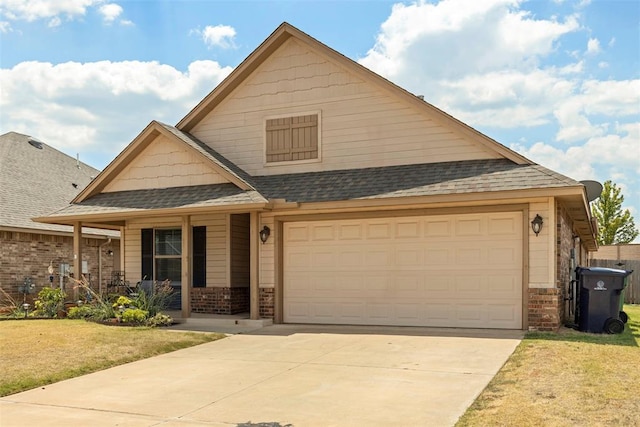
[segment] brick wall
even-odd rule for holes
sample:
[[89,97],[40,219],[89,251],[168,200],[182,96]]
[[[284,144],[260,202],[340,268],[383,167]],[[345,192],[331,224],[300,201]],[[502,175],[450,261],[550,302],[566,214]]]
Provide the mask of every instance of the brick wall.
[[574,247],[573,230],[572,222],[566,210],[563,206],[557,205],[556,262],[556,287],[560,292],[560,318],[563,323],[572,319],[568,319],[564,314],[568,314],[567,305],[564,301],[564,297],[569,294],[569,290],[573,267],[571,263],[571,252]]
[[222,314],[233,314],[249,312],[250,308],[249,303],[249,287],[207,287],[205,288],[192,288],[191,293],[191,305],[193,313]]
[[563,298],[561,290],[556,288],[529,288],[529,294],[528,309],[529,330],[546,331],[556,331],[561,325],[561,307],[563,304]]
[[274,288],[260,288],[259,299],[259,316],[262,318],[269,318],[273,319],[275,314],[275,295]]
[[[30,303],[40,289],[50,284],[49,280],[48,267],[51,262],[55,270],[54,285],[59,286],[59,278],[57,274],[60,263],[73,264],[73,237],[65,236],[7,231],[0,231],[0,288],[17,301],[22,301],[23,295],[18,291],[18,287],[23,284],[25,277],[30,277],[35,285],[34,294],[26,296]],[[93,288],[98,289],[98,246],[106,241],[102,239],[90,239],[82,238],[83,260],[88,262],[90,280]],[[103,253],[102,260],[102,266],[103,280],[110,277],[114,260]],[[65,290],[69,295],[73,293],[72,285],[64,278]]]

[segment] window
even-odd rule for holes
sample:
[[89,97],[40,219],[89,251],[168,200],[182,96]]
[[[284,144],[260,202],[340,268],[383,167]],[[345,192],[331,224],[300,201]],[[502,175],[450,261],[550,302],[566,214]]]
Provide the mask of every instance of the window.
[[266,162],[271,163],[306,160],[318,159],[318,114],[307,115],[292,117],[275,118],[266,120]]
[[162,281],[167,279],[173,282],[181,282],[181,253],[182,247],[181,229],[157,229],[155,232],[155,274],[156,280]]
[[[143,281],[152,280],[163,281],[167,279],[176,284],[180,284],[182,277],[182,229],[141,229],[141,267]],[[200,227],[193,227],[192,242],[193,255],[192,274],[192,287],[206,287],[206,227]]]

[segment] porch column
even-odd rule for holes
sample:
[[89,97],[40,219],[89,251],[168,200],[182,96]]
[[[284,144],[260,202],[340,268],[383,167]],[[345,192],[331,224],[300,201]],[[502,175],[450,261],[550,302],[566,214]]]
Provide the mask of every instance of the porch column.
[[190,317],[191,309],[191,300],[190,296],[191,282],[192,246],[192,236],[190,216],[182,216],[182,258],[181,271],[181,296],[182,318],[186,318]]
[[[82,222],[74,222],[73,227],[73,263],[74,279],[78,281],[82,280]],[[79,296],[78,287],[76,283],[70,282],[73,290],[73,301],[77,301]]]
[[258,212],[250,212],[250,237],[249,241],[250,247],[250,319],[255,320],[259,318],[259,239],[259,217]]

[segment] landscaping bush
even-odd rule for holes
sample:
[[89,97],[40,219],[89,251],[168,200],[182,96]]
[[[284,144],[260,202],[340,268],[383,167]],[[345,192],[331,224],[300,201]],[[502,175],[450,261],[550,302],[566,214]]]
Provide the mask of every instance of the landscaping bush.
[[145,323],[149,314],[148,311],[143,310],[136,308],[128,308],[123,311],[121,315],[121,321],[125,323],[141,324]]
[[36,310],[35,315],[40,316],[52,317],[57,317],[58,313],[64,310],[64,302],[66,295],[63,290],[49,287],[44,287],[38,294],[38,298],[35,302],[35,306]]
[[170,281],[166,280],[159,285],[155,283],[151,292],[146,291],[143,289],[139,289],[138,295],[135,299],[135,306],[141,309],[148,311],[150,316],[154,316],[164,310],[169,306],[172,297],[173,289],[170,285]]
[[146,325],[150,327],[166,326],[170,326],[173,324],[173,320],[171,316],[159,313],[147,319]]

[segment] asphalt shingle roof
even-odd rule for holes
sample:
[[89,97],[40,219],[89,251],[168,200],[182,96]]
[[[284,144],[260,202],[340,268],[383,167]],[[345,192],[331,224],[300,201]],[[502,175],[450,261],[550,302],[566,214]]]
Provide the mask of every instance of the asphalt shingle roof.
[[[63,153],[44,143],[40,143],[40,149],[28,142],[32,137],[14,132],[0,135],[0,227],[5,227],[29,229],[40,232],[52,231],[59,232],[73,232],[72,227],[66,226],[33,222],[31,218],[45,215],[67,205],[100,171]],[[84,229],[85,232],[105,235],[105,231]]]
[[535,164],[531,165],[519,165],[507,159],[494,159],[407,165],[398,166],[305,173],[253,177],[259,190],[268,199],[285,199],[291,202],[319,202],[361,199],[370,199],[502,191],[561,187],[579,185],[576,181]]
[[183,208],[226,206],[240,204],[263,203],[268,202],[259,193],[253,190],[245,191],[230,183],[220,184],[136,190],[102,193],[76,204],[71,205],[50,215],[50,217],[81,214],[122,213],[149,210]]
[[284,199],[290,202],[321,202],[364,199],[375,199],[452,194],[463,194],[544,188],[555,188],[578,185],[576,181],[535,164],[529,165],[519,165],[507,159],[494,159],[395,166],[253,177],[252,181],[257,190],[242,190],[232,183],[102,193],[81,202],[67,207],[49,216],[57,216],[130,212],[160,209],[226,206],[242,204],[265,203],[270,199]]

